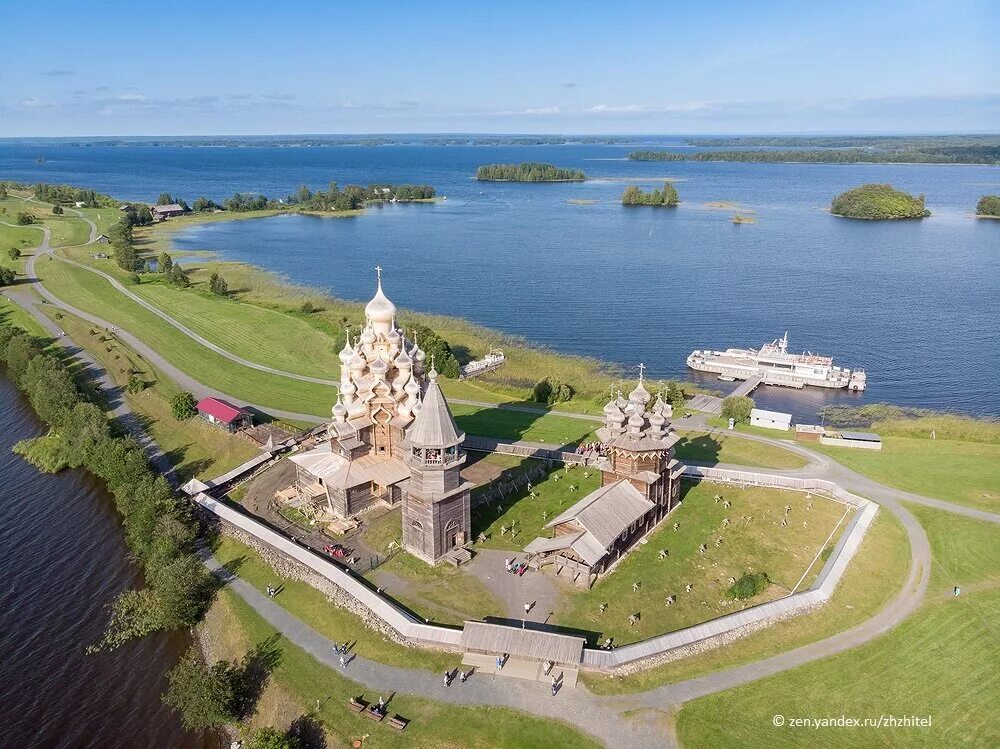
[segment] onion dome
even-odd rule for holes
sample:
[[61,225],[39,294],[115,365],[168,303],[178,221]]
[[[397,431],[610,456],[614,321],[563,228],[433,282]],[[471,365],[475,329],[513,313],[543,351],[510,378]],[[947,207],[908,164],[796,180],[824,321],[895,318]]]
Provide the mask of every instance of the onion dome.
[[366,346],[373,344],[376,340],[376,335],[374,331],[370,327],[366,327],[362,332],[360,338],[360,344]]
[[340,393],[345,397],[349,399],[354,396],[357,392],[357,386],[349,379],[341,385],[340,389]]
[[607,403],[603,409],[603,413],[607,416],[610,416],[615,413],[620,411],[620,408],[616,404],[615,400],[612,400]]
[[415,361],[419,363],[423,363],[426,359],[426,353],[421,349],[417,348],[416,352],[414,356]]
[[615,402],[619,409],[625,409],[629,405],[629,401],[625,400],[620,389],[619,389]]
[[380,272],[379,273],[376,294],[366,306],[365,311],[366,317],[373,323],[377,323],[387,325],[391,324],[396,314],[396,307],[384,294],[382,290]]
[[650,431],[656,436],[662,436],[663,430],[666,423],[666,418],[658,411],[654,411],[649,414]]
[[650,401],[651,396],[645,388],[641,379],[636,387],[629,395],[629,401],[635,404],[645,405]]
[[366,365],[365,359],[356,351],[350,361],[348,366],[351,371],[362,371]]
[[415,398],[420,392],[420,386],[415,378],[411,377],[407,382],[404,387],[404,391],[409,395]]
[[335,422],[342,423],[346,421],[347,409],[339,397],[332,409],[332,412]]
[[415,417],[418,415],[422,407],[422,401],[418,400],[413,406],[411,410],[412,415]]
[[395,322],[393,319],[392,327],[390,331],[387,336],[387,340],[392,344],[397,345],[400,343],[401,337],[398,331],[395,327]]
[[342,365],[346,365],[354,355],[354,350],[350,343],[349,336],[346,337],[344,346],[339,354],[339,358]]
[[404,344],[401,348],[399,354],[395,357],[394,362],[395,366],[400,369],[411,369],[413,361],[407,352]]
[[370,365],[370,370],[372,374],[378,377],[382,377],[389,371],[389,364],[384,361],[380,354]]

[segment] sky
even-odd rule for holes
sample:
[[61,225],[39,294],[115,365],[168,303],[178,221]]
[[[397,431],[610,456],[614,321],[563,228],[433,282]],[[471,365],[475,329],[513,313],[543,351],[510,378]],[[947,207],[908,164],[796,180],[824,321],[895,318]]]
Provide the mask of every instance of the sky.
[[933,2],[881,0],[834,2],[543,2],[467,0],[460,2],[275,3],[271,2],[161,3],[0,0],[0,137],[45,136],[378,133],[745,134],[763,133],[1000,132],[1000,2]]

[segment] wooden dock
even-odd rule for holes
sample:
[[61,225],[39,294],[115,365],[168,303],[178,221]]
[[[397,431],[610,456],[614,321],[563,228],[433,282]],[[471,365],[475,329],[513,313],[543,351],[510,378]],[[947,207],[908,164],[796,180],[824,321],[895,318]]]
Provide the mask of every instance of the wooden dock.
[[[723,399],[715,396],[705,395],[700,394],[695,396],[687,403],[687,407],[692,410],[708,413],[716,416],[721,415]],[[734,396],[747,396],[757,388],[763,381],[761,377],[756,376],[740,383],[727,397]]]

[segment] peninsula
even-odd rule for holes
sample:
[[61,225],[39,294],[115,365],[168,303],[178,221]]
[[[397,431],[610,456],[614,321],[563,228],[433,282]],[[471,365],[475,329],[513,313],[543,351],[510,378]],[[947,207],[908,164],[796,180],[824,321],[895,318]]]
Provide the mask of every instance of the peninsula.
[[904,192],[897,190],[888,184],[866,184],[844,192],[834,198],[831,207],[831,212],[835,215],[847,218],[866,220],[888,220],[922,218],[932,214],[926,209],[923,195],[916,197]]
[[475,178],[480,181],[540,182],[552,182],[583,181],[587,178],[582,170],[565,169],[549,164],[534,162],[523,162],[519,164],[491,164],[478,167]]

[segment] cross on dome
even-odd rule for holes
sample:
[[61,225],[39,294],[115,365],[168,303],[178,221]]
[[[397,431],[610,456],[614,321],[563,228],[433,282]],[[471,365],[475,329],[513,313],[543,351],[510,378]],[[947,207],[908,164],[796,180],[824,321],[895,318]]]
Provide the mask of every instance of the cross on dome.
[[641,383],[643,380],[643,376],[645,367],[644,363],[640,363],[638,366],[639,372],[639,382]]

